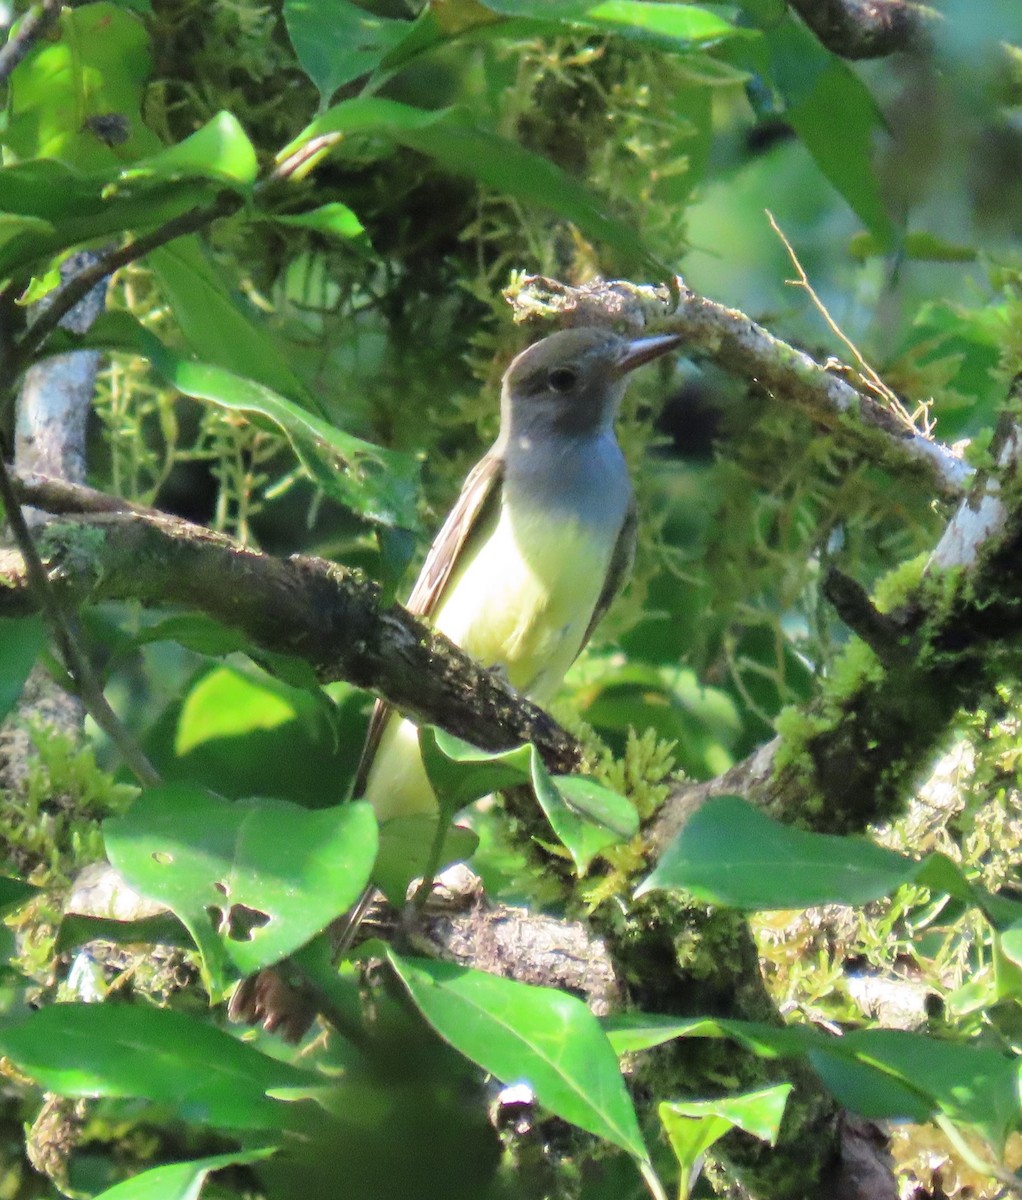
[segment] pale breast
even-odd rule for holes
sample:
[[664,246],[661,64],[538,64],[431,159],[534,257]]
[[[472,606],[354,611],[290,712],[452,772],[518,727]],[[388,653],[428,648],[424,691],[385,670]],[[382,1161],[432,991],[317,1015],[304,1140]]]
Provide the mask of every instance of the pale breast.
[[551,514],[518,504],[512,515],[505,504],[494,530],[451,583],[435,618],[436,627],[485,665],[503,667],[514,687],[541,701],[555,692],[569,666],[577,655],[604,582],[614,541],[596,534],[591,528],[563,515],[551,520]]

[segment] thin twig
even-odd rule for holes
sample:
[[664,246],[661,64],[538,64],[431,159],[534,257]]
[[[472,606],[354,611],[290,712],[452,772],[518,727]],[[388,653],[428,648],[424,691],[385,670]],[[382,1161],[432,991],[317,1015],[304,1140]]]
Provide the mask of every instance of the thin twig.
[[887,406],[900,417],[913,432],[919,432],[897,394],[886,384],[832,317],[811,283],[791,243],[779,226],[770,210],[765,210],[770,226],[783,244],[798,275],[798,279],[786,281],[791,285],[801,288],[807,292],[816,308],[830,329],[849,350],[858,366],[860,376],[865,384],[886,402]]
[[42,2],[32,7],[22,20],[17,32],[0,49],[0,84],[6,80],[32,47],[38,38],[57,17],[63,4],[63,0],[42,0]]
[[66,669],[80,698],[93,719],[117,748],[126,764],[145,787],[160,783],[160,776],[109,705],[80,643],[72,618],[62,608],[51,586],[34,541],[14,492],[3,452],[0,446],[0,495],[8,524],[24,560],[29,580],[56,641]]

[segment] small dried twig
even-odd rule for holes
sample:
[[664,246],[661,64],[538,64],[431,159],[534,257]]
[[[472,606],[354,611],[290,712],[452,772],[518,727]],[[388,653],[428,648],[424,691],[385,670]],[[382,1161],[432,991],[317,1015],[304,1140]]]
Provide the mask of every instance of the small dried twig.
[[[914,432],[919,432],[912,418],[897,395],[883,380],[833,318],[812,285],[790,241],[779,226],[770,210],[765,210],[770,226],[784,246],[798,275],[798,279],[785,281],[790,285],[801,288],[806,291],[815,307],[831,330],[850,351],[857,365],[860,382],[883,400],[888,408],[895,414]],[[835,366],[838,364],[829,362],[826,366]]]

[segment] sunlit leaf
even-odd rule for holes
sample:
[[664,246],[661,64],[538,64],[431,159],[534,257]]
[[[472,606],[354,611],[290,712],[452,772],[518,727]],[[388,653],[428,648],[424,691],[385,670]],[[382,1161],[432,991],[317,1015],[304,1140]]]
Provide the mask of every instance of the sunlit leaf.
[[391,49],[407,36],[410,22],[379,16],[345,0],[284,0],[283,13],[287,31],[301,66],[320,92],[323,102],[327,103],[342,85],[373,70]]
[[111,862],[139,893],[166,904],[186,926],[200,948],[212,986],[219,991],[224,985],[223,966],[229,960],[241,973],[252,973],[283,958],[311,938],[354,903],[368,881],[377,846],[376,819],[368,803],[353,803],[313,812],[279,800],[258,799],[230,802],[185,784],[169,784],[144,792],[125,816],[105,821],[104,836]]
[[388,952],[387,957],[415,1003],[437,1032],[464,1055],[504,1082],[526,1080],[541,1105],[565,1120],[615,1144],[640,1160],[648,1158],[635,1114],[612,1049],[593,1014],[582,1001],[554,989],[537,987],[436,961],[404,958]]

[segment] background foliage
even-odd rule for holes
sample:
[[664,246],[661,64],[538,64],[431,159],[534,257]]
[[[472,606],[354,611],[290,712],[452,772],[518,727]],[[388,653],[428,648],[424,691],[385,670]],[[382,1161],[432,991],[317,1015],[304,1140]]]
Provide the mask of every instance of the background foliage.
[[[98,0],[66,9],[8,78],[0,191],[3,318],[12,331],[57,284],[63,254],[209,208],[210,220],[119,273],[88,344],[107,350],[87,449],[93,485],[206,523],[268,552],[308,551],[362,567],[395,590],[496,426],[499,373],[522,341],[499,294],[516,270],[581,282],[596,273],[656,281],[678,271],[695,290],[739,307],[821,360],[850,353],[808,297],[764,214],[771,210],[839,328],[938,437],[985,447],[1022,349],[1021,188],[1022,22],[1013,5],[945,0],[929,54],[851,65],[824,48],[779,0],[694,5],[576,0],[282,0]],[[363,806],[342,805],[362,740],[368,698],[345,684],[320,690],[294,663],[268,661],[210,620],[122,605],[86,613],[86,635],[112,701],[167,783],[137,799],[101,736],[80,747],[37,732],[29,774],[3,793],[2,832],[10,886],[0,1042],[6,1073],[0,1194],[105,1196],[512,1195],[523,1155],[544,1159],[548,1195],[636,1195],[657,1170],[673,1189],[702,1149],[732,1125],[772,1140],[785,1095],[657,1096],[636,1115],[615,1058],[680,1034],[734,1037],[757,1052],[807,1058],[845,1105],[871,1116],[937,1120],[942,1128],[899,1135],[903,1176],[928,1181],[937,1160],[949,1195],[980,1186],[1017,1125],[1018,967],[990,926],[1009,931],[1018,915],[989,894],[1015,882],[1019,820],[1015,683],[1004,679],[1000,709],[964,719],[952,754],[967,782],[914,807],[865,866],[855,844],[775,843],[756,825],[746,835],[763,854],[752,893],[728,889],[747,812],[722,812],[649,881],[754,911],[767,978],[792,1027],[770,1033],[720,1024],[600,1026],[577,999],[377,948],[391,968],[329,970],[318,941],[302,952],[344,1036],[320,1032],[297,1048],[228,1025],[218,1004],[236,978],[298,949],[358,896],[378,850],[375,823]],[[701,779],[719,773],[767,739],[779,715],[829,678],[848,637],[818,591],[830,563],[869,586],[933,546],[947,511],[755,387],[684,358],[634,383],[620,429],[644,520],[635,580],[567,682],[555,712],[593,745],[601,779],[648,814],[672,768]],[[638,863],[607,846],[577,890],[543,877],[499,814],[476,815],[477,865],[493,895],[577,912],[611,902]],[[154,927],[61,915],[72,878],[105,854],[138,890],[170,907]],[[527,1077],[549,1121],[514,1149],[486,1124],[485,1081]],[[910,980],[929,997],[910,1023],[937,1037],[871,1030],[890,1021],[853,982],[859,976]],[[40,622],[0,628],[0,698],[8,711],[43,644]],[[440,737],[433,750],[440,775],[482,769]],[[232,902],[268,919],[239,931],[212,884],[229,876]],[[828,921],[787,911],[832,902],[870,906]],[[537,764],[519,759],[496,768],[553,790]],[[577,864],[597,854],[554,823]],[[476,774],[456,795],[488,793],[494,778]],[[863,1031],[824,1046],[814,1027]],[[947,856],[907,865],[900,851]]]

